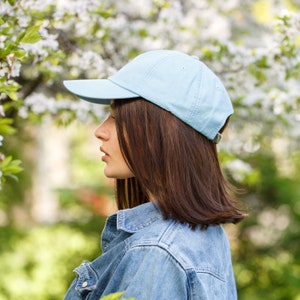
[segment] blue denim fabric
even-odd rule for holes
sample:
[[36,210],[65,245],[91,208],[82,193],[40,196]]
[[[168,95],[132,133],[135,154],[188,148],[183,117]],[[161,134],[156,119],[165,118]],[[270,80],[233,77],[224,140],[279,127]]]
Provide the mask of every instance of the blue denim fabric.
[[122,210],[108,218],[102,234],[102,244],[103,254],[92,262],[84,262],[74,270],[78,275],[71,285],[66,295],[65,300],[87,299],[96,300],[103,296],[113,292],[126,291],[123,297],[133,297],[139,300],[163,299],[174,300],[194,299],[201,300],[233,300],[237,299],[235,283],[232,267],[230,250],[226,234],[221,226],[211,226],[206,230],[192,230],[185,224],[181,224],[173,220],[164,220],[155,203],[151,202],[128,210]]

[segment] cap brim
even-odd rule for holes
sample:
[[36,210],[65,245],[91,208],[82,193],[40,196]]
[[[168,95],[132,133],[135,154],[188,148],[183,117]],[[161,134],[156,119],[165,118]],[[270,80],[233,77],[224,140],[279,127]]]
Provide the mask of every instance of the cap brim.
[[136,94],[117,85],[111,81],[107,79],[93,79],[91,80],[87,79],[82,80],[66,80],[63,82],[65,86],[69,91],[77,96],[82,99],[91,102],[101,104],[109,104],[111,100],[120,99],[125,99],[138,97],[140,96]]

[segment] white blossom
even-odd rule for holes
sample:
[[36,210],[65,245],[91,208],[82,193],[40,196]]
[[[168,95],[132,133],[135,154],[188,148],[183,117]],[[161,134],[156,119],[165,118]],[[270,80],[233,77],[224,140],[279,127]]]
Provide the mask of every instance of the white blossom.
[[2,104],[1,106],[0,104],[0,116],[4,117],[5,115],[4,109]]
[[7,61],[9,66],[13,66],[11,65],[17,60],[14,54],[9,54],[7,57]]
[[227,162],[225,167],[229,170],[231,175],[237,182],[241,182],[252,170],[252,167],[247,163],[239,159],[235,159],[235,160],[228,162]]
[[7,2],[1,1],[0,4],[0,10],[1,14],[5,15],[5,14],[9,15],[13,15],[14,11],[13,10],[14,7],[12,6]]
[[[19,0],[18,4],[22,9],[0,2],[0,11],[9,16],[17,17],[18,27],[10,29],[9,41],[16,41],[21,31],[25,32],[27,26],[34,21],[30,10],[43,12],[51,6],[55,6],[54,11],[48,20],[43,23],[40,29],[41,40],[36,43],[19,45],[26,53],[26,57],[34,57],[30,68],[24,63],[24,78],[37,78],[42,70],[51,78],[42,84],[41,90],[32,94],[24,100],[24,105],[19,108],[19,117],[28,118],[32,113],[41,115],[46,114],[55,115],[62,111],[74,115],[81,121],[87,120],[91,112],[97,115],[100,106],[93,107],[82,101],[74,101],[69,99],[55,100],[59,80],[77,78],[104,78],[112,74],[123,65],[134,52],[138,53],[149,50],[166,48],[175,49],[207,59],[207,63],[221,78],[228,90],[236,108],[236,117],[232,118],[233,135],[229,135],[229,140],[234,141],[231,146],[236,153],[257,151],[260,146],[251,135],[259,135],[266,124],[277,124],[281,118],[295,128],[287,133],[299,136],[300,121],[298,103],[300,91],[299,79],[289,76],[293,70],[298,70],[300,62],[300,55],[286,55],[283,50],[299,38],[300,24],[300,14],[287,11],[277,11],[279,17],[274,20],[274,25],[266,24],[266,32],[258,32],[256,28],[245,28],[245,21],[239,7],[241,0],[216,1],[210,6],[207,0],[167,1],[129,0],[125,1],[73,0]],[[0,63],[0,77],[10,78],[20,75],[21,63],[12,53]],[[251,166],[242,164],[242,161],[233,161],[227,167],[232,170],[236,180],[240,181],[251,172]],[[64,37],[71,46],[65,60],[61,61],[59,44],[57,38],[62,38],[61,46],[64,41]],[[7,36],[0,35],[0,48],[5,47]],[[246,32],[239,39],[235,39],[236,29]],[[97,12],[106,10],[107,16],[103,17]],[[259,78],[256,71],[260,71],[265,78]],[[211,54],[211,58],[203,53],[205,49]],[[279,18],[287,17],[287,24]],[[5,93],[0,93],[0,99],[6,97]],[[1,25],[9,31],[8,24]],[[258,66],[266,59],[265,66]],[[228,17],[233,12],[234,18]],[[278,4],[275,9],[282,6]],[[53,92],[49,90],[54,86]]]
[[19,61],[15,61],[12,65],[10,69],[9,75],[12,77],[16,77],[19,76],[21,67],[21,63]]
[[[21,0],[21,5],[24,10],[32,10],[33,6],[35,10],[40,11],[45,11],[49,6],[53,5],[53,2],[57,2],[58,1],[48,0],[42,0],[44,1],[36,0]],[[67,0],[64,1],[68,2]]]
[[4,77],[7,73],[8,75],[9,70],[8,66],[6,62],[0,62],[0,77]]
[[0,38],[0,48],[2,48],[3,49],[5,45],[4,42],[7,38],[6,36],[1,35]]
[[91,117],[91,112],[100,119],[103,117],[104,110],[102,106],[79,100],[80,101],[74,101],[67,99],[59,101],[52,97],[47,96],[43,93],[38,93],[36,92],[27,97],[24,101],[24,106],[20,108],[19,112],[19,116],[23,118],[28,118],[29,112],[39,115],[47,113],[47,114],[54,115],[61,111],[69,112],[70,111],[74,111],[76,114],[76,119],[82,122],[88,121]]
[[19,26],[23,28],[26,28],[27,27],[29,22],[30,22],[30,18],[31,17],[27,16],[21,15],[23,16],[19,16],[18,21]]
[[18,112],[18,114],[21,118],[26,119],[27,119],[29,115],[28,112],[28,108],[26,106],[22,106],[22,108],[21,106]]
[[252,242],[257,246],[262,246],[262,247],[274,245],[281,237],[284,231],[290,224],[290,208],[284,205],[283,205],[276,209],[271,208],[267,208],[260,212],[257,218],[258,222],[258,226],[251,226],[247,231],[248,234]]
[[54,113],[58,112],[55,106],[55,99],[46,96],[45,94],[41,93],[33,93],[24,100],[24,102],[25,106],[29,107],[32,112],[36,114],[41,114],[47,112]]

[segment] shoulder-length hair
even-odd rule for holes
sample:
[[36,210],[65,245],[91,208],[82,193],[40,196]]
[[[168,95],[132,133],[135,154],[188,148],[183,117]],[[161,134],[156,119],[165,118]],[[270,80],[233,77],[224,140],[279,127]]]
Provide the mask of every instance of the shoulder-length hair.
[[113,105],[115,113],[117,132],[121,151],[128,165],[135,177],[127,179],[116,179],[116,201],[119,209],[131,208],[150,201],[150,197],[154,198],[165,218],[171,218],[182,223],[187,223],[193,228],[199,225],[204,229],[211,225],[226,223],[236,223],[240,221],[246,216],[238,206],[236,201],[231,192],[231,187],[223,175],[218,158],[216,145],[198,132],[167,111],[141,98],[135,98],[124,101],[114,101]]

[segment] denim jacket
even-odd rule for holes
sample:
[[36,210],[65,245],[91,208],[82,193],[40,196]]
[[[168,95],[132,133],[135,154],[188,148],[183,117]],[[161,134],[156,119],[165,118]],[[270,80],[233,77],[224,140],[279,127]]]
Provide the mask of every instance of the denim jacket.
[[108,218],[102,234],[102,246],[103,254],[92,262],[84,262],[74,270],[77,274],[66,295],[64,300],[71,300],[83,299],[96,300],[110,293],[125,291],[124,298],[132,297],[138,300],[166,299],[179,300],[189,299],[206,300],[233,300],[237,299],[235,283],[228,240],[222,226],[209,226],[207,230],[193,230],[186,224],[182,224],[170,219],[164,220],[155,203],[150,202],[136,207],[132,209],[122,210]]

